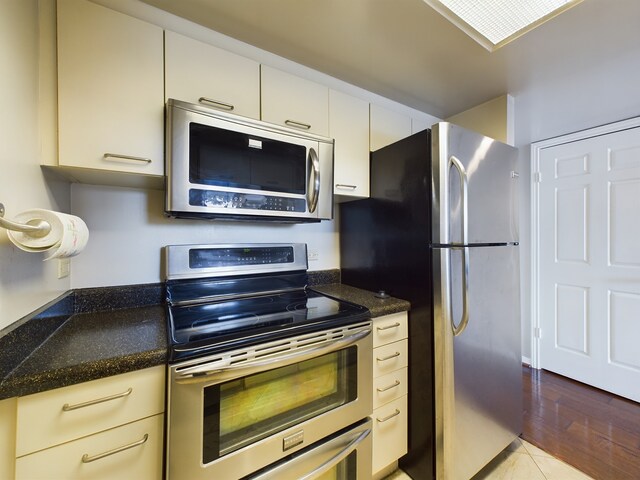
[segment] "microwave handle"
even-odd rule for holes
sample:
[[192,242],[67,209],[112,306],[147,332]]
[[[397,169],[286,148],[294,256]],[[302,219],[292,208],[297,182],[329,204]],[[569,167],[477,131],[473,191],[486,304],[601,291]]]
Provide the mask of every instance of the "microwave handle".
[[308,160],[311,164],[311,168],[309,172],[309,186],[307,194],[307,198],[309,205],[309,212],[312,213],[316,210],[317,206],[320,188],[320,169],[318,156],[314,148],[310,148],[309,151]]
[[[320,459],[326,458],[328,454],[338,448],[342,448],[336,454],[331,456],[325,460],[319,465],[314,467],[309,471],[299,476],[299,480],[313,480],[337,465],[352,453],[371,433],[371,428],[359,429],[352,433],[338,437],[306,453],[294,458],[290,461],[276,466],[259,474],[249,477],[249,480],[276,480],[280,478],[287,477],[288,470],[295,468],[297,463],[311,463],[313,457],[317,457]],[[300,472],[295,472],[296,475],[300,475]],[[308,455],[309,459],[305,459]]]

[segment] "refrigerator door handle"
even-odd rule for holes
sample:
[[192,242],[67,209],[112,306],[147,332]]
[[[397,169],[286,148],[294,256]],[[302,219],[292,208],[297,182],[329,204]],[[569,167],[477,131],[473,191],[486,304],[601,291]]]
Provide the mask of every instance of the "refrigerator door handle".
[[[454,336],[458,336],[463,333],[467,326],[469,319],[469,261],[469,247],[458,248],[452,247],[448,252],[446,264],[447,275],[449,286],[448,284],[449,296],[448,294],[450,322]],[[453,304],[451,292],[452,292],[451,259],[451,250],[458,250],[459,248],[462,252],[463,265],[462,270],[462,312],[460,320],[457,326],[453,318]]]
[[[453,165],[457,170],[460,177],[460,198],[462,210],[461,212],[462,232],[462,244],[467,246],[468,240],[468,177],[463,164],[458,158],[452,155],[449,160],[449,170]],[[450,224],[447,229],[447,230],[450,235]],[[450,215],[447,221],[450,222]],[[450,243],[453,239],[449,239]]]

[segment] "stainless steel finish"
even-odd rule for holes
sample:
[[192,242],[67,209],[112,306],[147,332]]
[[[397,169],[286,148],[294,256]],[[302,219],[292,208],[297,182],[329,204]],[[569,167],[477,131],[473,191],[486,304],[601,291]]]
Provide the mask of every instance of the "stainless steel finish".
[[336,184],[335,187],[339,189],[343,189],[354,190],[358,187],[356,185],[344,184]]
[[347,432],[299,455],[284,463],[279,464],[256,475],[248,477],[252,480],[311,480],[325,473],[345,459],[353,452],[357,450],[357,478],[348,480],[370,480],[372,475],[371,469],[372,461],[372,439],[371,434],[372,428],[370,419],[365,423]]
[[[366,334],[348,348],[356,348],[357,364],[358,394],[355,400],[297,424],[239,450],[231,452],[208,464],[202,465],[201,448],[193,448],[194,443],[199,444],[200,440],[193,435],[199,435],[202,427],[202,395],[205,388],[233,378],[243,378],[245,374],[236,371],[237,375],[231,375],[232,371],[206,377],[206,381],[181,383],[177,381],[184,370],[214,359],[213,358],[193,359],[168,367],[169,386],[168,391],[168,418],[167,437],[168,479],[173,480],[183,479],[194,480],[207,480],[211,478],[239,478],[254,472],[283,458],[283,439],[301,430],[305,432],[304,442],[288,450],[287,454],[296,452],[370,415],[372,411],[373,398],[371,357],[373,356],[372,335]],[[371,322],[362,322],[353,326],[357,329],[367,328],[371,331]],[[297,358],[290,361],[289,365],[295,365],[300,360]],[[331,331],[317,333],[327,336]],[[361,478],[370,479],[370,474]],[[371,464],[371,458],[369,454],[369,469]],[[246,453],[250,447],[250,454]]]
[[288,450],[304,442],[304,429],[294,433],[284,438],[283,439],[283,452]]
[[211,106],[215,108],[220,108],[227,111],[233,111],[234,109],[234,105],[219,101],[205,97],[200,97],[198,101],[201,103]]
[[376,327],[377,331],[383,331],[399,327],[400,325],[400,323],[398,322],[394,322],[396,323],[390,325],[384,326],[380,326]]
[[[432,127],[432,243],[437,245],[460,244],[463,234],[463,225],[466,219],[467,244],[490,243],[509,243],[518,242],[517,180],[511,177],[511,172],[516,170],[517,149],[492,139],[449,123],[441,122]],[[467,209],[463,208],[461,177],[458,170],[455,175],[451,173],[459,167],[465,172]],[[453,156],[459,163],[449,161]]]
[[304,123],[292,120],[285,120],[285,124],[292,127],[301,129],[308,130],[312,127],[310,126],[312,125]]
[[399,415],[401,413],[400,410],[396,409],[395,410],[393,413],[386,416],[382,418],[376,418],[376,421],[380,423],[384,423]]
[[390,390],[400,385],[401,383],[400,381],[396,380],[394,383],[385,387],[380,387],[376,389],[377,391],[382,393],[383,392]]
[[121,452],[139,446],[143,445],[148,439],[149,435],[145,434],[142,439],[132,443],[119,447],[113,449],[103,453],[91,456],[87,454],[84,454],[81,459],[82,463],[90,463],[104,458]]
[[0,203],[0,227],[4,228],[8,230],[26,233],[31,237],[38,238],[46,236],[51,230],[51,226],[47,221],[35,219],[29,221],[27,224],[18,223],[4,218],[5,210],[4,204]]
[[[258,295],[254,293],[248,294],[211,295],[209,296],[202,296],[196,299],[180,301],[171,301],[169,305],[182,306],[196,305],[204,303],[217,302],[228,300],[237,300],[245,298],[254,298]],[[276,295],[292,291],[297,289],[292,287],[291,289],[285,289],[264,291],[260,292],[260,296]]]
[[143,157],[132,156],[112,153],[105,153],[103,156],[103,160],[108,161],[114,161],[109,159],[123,160],[127,160],[146,163],[148,164],[153,162],[151,159]]
[[210,382],[213,375],[217,383],[241,376],[246,376],[300,362],[345,348],[361,340],[372,333],[371,321],[352,327],[302,335],[282,340],[259,345],[259,348],[231,351],[220,355],[185,363],[184,366],[177,367],[173,376],[173,381],[180,383],[194,383]]
[[62,411],[66,412],[75,410],[87,407],[106,402],[126,397],[132,393],[133,389],[131,387],[123,392],[109,396],[72,405],[66,404],[62,405]]
[[387,356],[383,357],[376,357],[376,360],[380,362],[387,361],[397,357],[400,356],[400,352],[397,352],[396,350],[396,352]]
[[[171,245],[163,248],[164,273],[166,280],[172,280],[188,278],[205,278],[213,276],[218,277],[237,275],[248,275],[269,272],[283,272],[306,270],[308,265],[306,243],[276,243],[272,244],[256,243],[245,243],[243,244],[210,244],[188,245]],[[215,248],[219,249],[232,248],[257,248],[266,247],[292,247],[294,258],[293,263],[246,265],[193,269],[189,267],[189,251],[193,249],[202,249]]]
[[[215,215],[245,215],[264,217],[278,217],[285,220],[313,221],[333,218],[333,165],[334,143],[332,139],[291,128],[236,115],[199,104],[192,104],[171,99],[167,101],[166,133],[166,161],[165,170],[167,178],[165,211],[178,215],[183,214],[193,216],[198,214]],[[260,196],[269,195],[285,198],[303,199],[307,203],[307,194],[296,194],[239,188],[190,184],[189,178],[189,122],[197,123],[304,146],[309,154],[311,147],[315,151],[318,162],[317,167],[322,177],[317,196],[317,206],[312,212],[308,207],[306,212],[233,208],[232,206],[195,206],[189,204],[189,189],[196,187],[201,190],[211,190],[252,194]],[[314,173],[307,171],[308,179]]]
[[310,213],[315,212],[317,206],[320,190],[320,183],[321,179],[320,174],[320,170],[318,157],[314,149],[310,147],[308,157],[311,168],[307,170],[310,172],[309,177],[307,197],[308,199],[308,208]]
[[517,214],[517,175],[513,175],[518,150],[448,123],[438,123],[432,130],[432,165],[433,193],[432,225],[434,297],[435,413],[436,479],[441,480],[468,480],[501,451],[522,431],[522,403],[520,337],[519,274]]

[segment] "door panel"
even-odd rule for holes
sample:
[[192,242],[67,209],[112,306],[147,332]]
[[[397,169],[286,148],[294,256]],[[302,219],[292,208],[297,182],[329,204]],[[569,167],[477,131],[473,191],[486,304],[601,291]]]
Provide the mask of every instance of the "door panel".
[[517,150],[490,138],[448,123],[439,123],[434,126],[433,159],[434,199],[433,206],[434,221],[433,242],[443,244],[463,244],[462,230],[465,214],[465,204],[462,191],[462,178],[466,178],[466,220],[468,227],[468,236],[466,244],[518,242],[517,193],[518,186],[515,171]]
[[640,353],[633,339],[640,338],[640,217],[637,212],[640,201],[640,127],[541,149],[540,156],[539,237],[539,287],[540,361],[541,367],[640,402]]

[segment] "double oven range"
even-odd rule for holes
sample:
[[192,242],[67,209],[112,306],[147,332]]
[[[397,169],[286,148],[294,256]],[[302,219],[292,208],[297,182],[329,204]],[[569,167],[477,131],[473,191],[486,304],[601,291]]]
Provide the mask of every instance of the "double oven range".
[[325,296],[307,287],[307,253],[305,244],[232,244],[228,245],[180,245],[164,247],[164,258],[167,281],[167,304],[170,344],[167,396],[167,476],[168,480],[233,479],[369,479],[371,475],[371,421],[368,417],[372,410],[372,342],[370,314],[366,308]]

